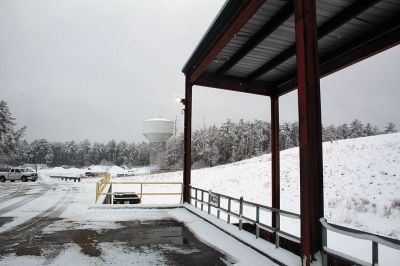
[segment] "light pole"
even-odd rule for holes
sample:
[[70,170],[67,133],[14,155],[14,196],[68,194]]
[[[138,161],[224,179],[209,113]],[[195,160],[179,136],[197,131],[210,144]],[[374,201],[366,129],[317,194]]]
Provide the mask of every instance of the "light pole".
[[[182,194],[183,192],[182,198],[183,202],[190,203],[190,164],[191,158],[190,154],[191,136],[191,129],[190,124],[192,123],[188,120],[191,119],[191,96],[188,103],[186,99],[177,96],[175,100],[180,103],[185,107],[180,111],[184,116],[184,147],[183,156],[184,154],[183,163],[183,189]],[[187,94],[185,89],[186,96]]]
[[[185,108],[186,103],[186,99],[179,97],[181,96],[176,96],[176,97],[175,99],[177,103],[181,103]],[[183,114],[185,113],[185,109],[186,108],[182,109],[181,113]]]
[[[181,96],[176,96],[175,100],[177,103],[181,103],[184,107],[181,111],[181,112],[184,116],[184,121],[185,119],[185,109],[186,101],[185,99],[180,97]],[[176,131],[175,133],[175,147],[176,145]],[[176,151],[175,153],[175,164],[176,162]],[[175,123],[175,131],[176,129],[176,121]]]

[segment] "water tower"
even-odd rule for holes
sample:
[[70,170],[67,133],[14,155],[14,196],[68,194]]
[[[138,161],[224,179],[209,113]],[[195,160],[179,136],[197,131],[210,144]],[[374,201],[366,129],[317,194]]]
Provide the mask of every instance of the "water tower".
[[166,143],[169,138],[173,135],[174,131],[174,122],[167,119],[161,118],[155,118],[143,121],[143,135],[148,139],[150,146],[150,166],[152,167],[152,171],[160,168],[161,161],[166,149]]

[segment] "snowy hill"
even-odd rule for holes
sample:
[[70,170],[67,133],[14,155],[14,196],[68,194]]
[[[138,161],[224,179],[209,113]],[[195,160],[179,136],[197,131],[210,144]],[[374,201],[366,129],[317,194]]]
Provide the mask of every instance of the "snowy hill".
[[[400,133],[391,134],[323,143],[324,173],[325,215],[330,222],[395,238],[400,239]],[[243,196],[247,200],[269,205],[271,200],[271,158],[268,154],[262,156],[226,165],[192,171],[192,185],[201,188],[237,197]],[[299,152],[298,148],[281,151],[281,208],[299,213]],[[154,175],[140,176],[125,179],[129,180],[158,181],[182,181],[182,172],[174,172]]]

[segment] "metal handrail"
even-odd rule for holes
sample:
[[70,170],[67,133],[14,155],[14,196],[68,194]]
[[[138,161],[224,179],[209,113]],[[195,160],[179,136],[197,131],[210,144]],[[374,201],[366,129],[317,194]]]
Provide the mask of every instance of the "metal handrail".
[[[203,205],[207,205],[207,212],[211,215],[211,208],[217,209],[217,218],[220,218],[220,210],[227,215],[227,223],[231,223],[230,222],[231,215],[239,220],[239,230],[242,230],[243,225],[243,221],[250,222],[256,226],[256,238],[259,238],[259,229],[261,228],[265,230],[275,234],[275,243],[276,247],[279,247],[279,239],[281,236],[294,242],[300,243],[300,238],[289,233],[280,230],[280,215],[295,219],[300,219],[300,215],[295,213],[274,208],[260,204],[247,201],[243,200],[243,197],[238,199],[231,196],[226,195],[190,186],[190,188],[194,190],[194,197],[192,192],[190,198],[194,201],[194,206],[198,209],[198,202],[202,211],[204,209]],[[259,216],[260,210],[264,210],[273,213],[277,213],[275,222],[276,226],[277,227],[273,227],[260,222],[260,218]],[[256,208],[256,217],[252,218],[248,217],[243,214],[243,205],[244,205]],[[239,203],[239,214],[231,210],[231,202],[235,202]],[[218,197],[217,203],[210,203],[210,194],[214,195]],[[220,206],[221,199],[227,200],[227,208]],[[208,201],[204,201],[204,193],[208,194]],[[197,193],[200,192],[200,195]],[[199,200],[199,196],[201,197]]]
[[107,175],[103,177],[100,181],[96,183],[96,198],[95,202],[97,203],[98,200],[101,194],[104,190],[110,181],[110,174],[108,173]]
[[127,182],[121,181],[112,181],[108,183],[111,184],[171,184],[182,185],[182,182],[139,182],[125,181]]
[[[140,185],[140,192],[136,193],[139,197],[141,200],[143,196],[149,196],[149,195],[153,196],[158,195],[180,195],[180,202],[182,202],[183,186],[181,182],[147,182],[117,181],[118,182],[111,181],[110,183],[109,178],[106,183],[104,180],[102,180],[96,184],[96,204],[98,199],[101,195],[110,196],[116,195],[133,194],[130,192],[113,192],[112,189],[112,185],[115,184],[119,185],[123,184],[134,185]],[[143,185],[181,185],[180,192],[143,192]],[[110,185],[110,189],[108,193],[103,193],[104,188],[108,185]]]
[[[333,251],[327,247],[327,230],[359,239],[368,240],[372,242],[372,265],[378,265],[379,261],[378,248],[378,244],[379,244],[395,249],[400,250],[400,240],[392,239],[361,231],[341,226],[328,223],[325,218],[320,218],[320,222],[322,226],[322,235],[323,249],[325,253],[334,253],[338,256],[345,258],[349,258],[355,261],[362,262],[366,265],[370,265],[368,262],[364,262],[359,259],[343,253],[337,251]],[[326,254],[324,254],[323,259],[323,265],[327,265],[327,259]]]

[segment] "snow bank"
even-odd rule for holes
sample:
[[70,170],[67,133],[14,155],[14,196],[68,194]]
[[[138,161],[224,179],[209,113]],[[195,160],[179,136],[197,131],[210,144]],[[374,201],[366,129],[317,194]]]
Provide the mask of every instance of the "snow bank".
[[97,165],[93,165],[87,168],[87,170],[91,172],[101,172],[106,171],[111,167],[107,166]]
[[151,173],[151,168],[149,167],[141,167],[137,168],[133,168],[129,170],[136,175],[146,175]]
[[43,174],[47,176],[60,176],[77,177],[85,173],[85,169],[72,168],[54,167],[56,168],[42,169],[38,170],[39,175],[40,174]]
[[112,167],[108,169],[108,171],[111,175],[112,176],[116,176],[120,174],[126,175],[128,172],[128,171],[118,166],[114,166],[116,165],[112,166]]

